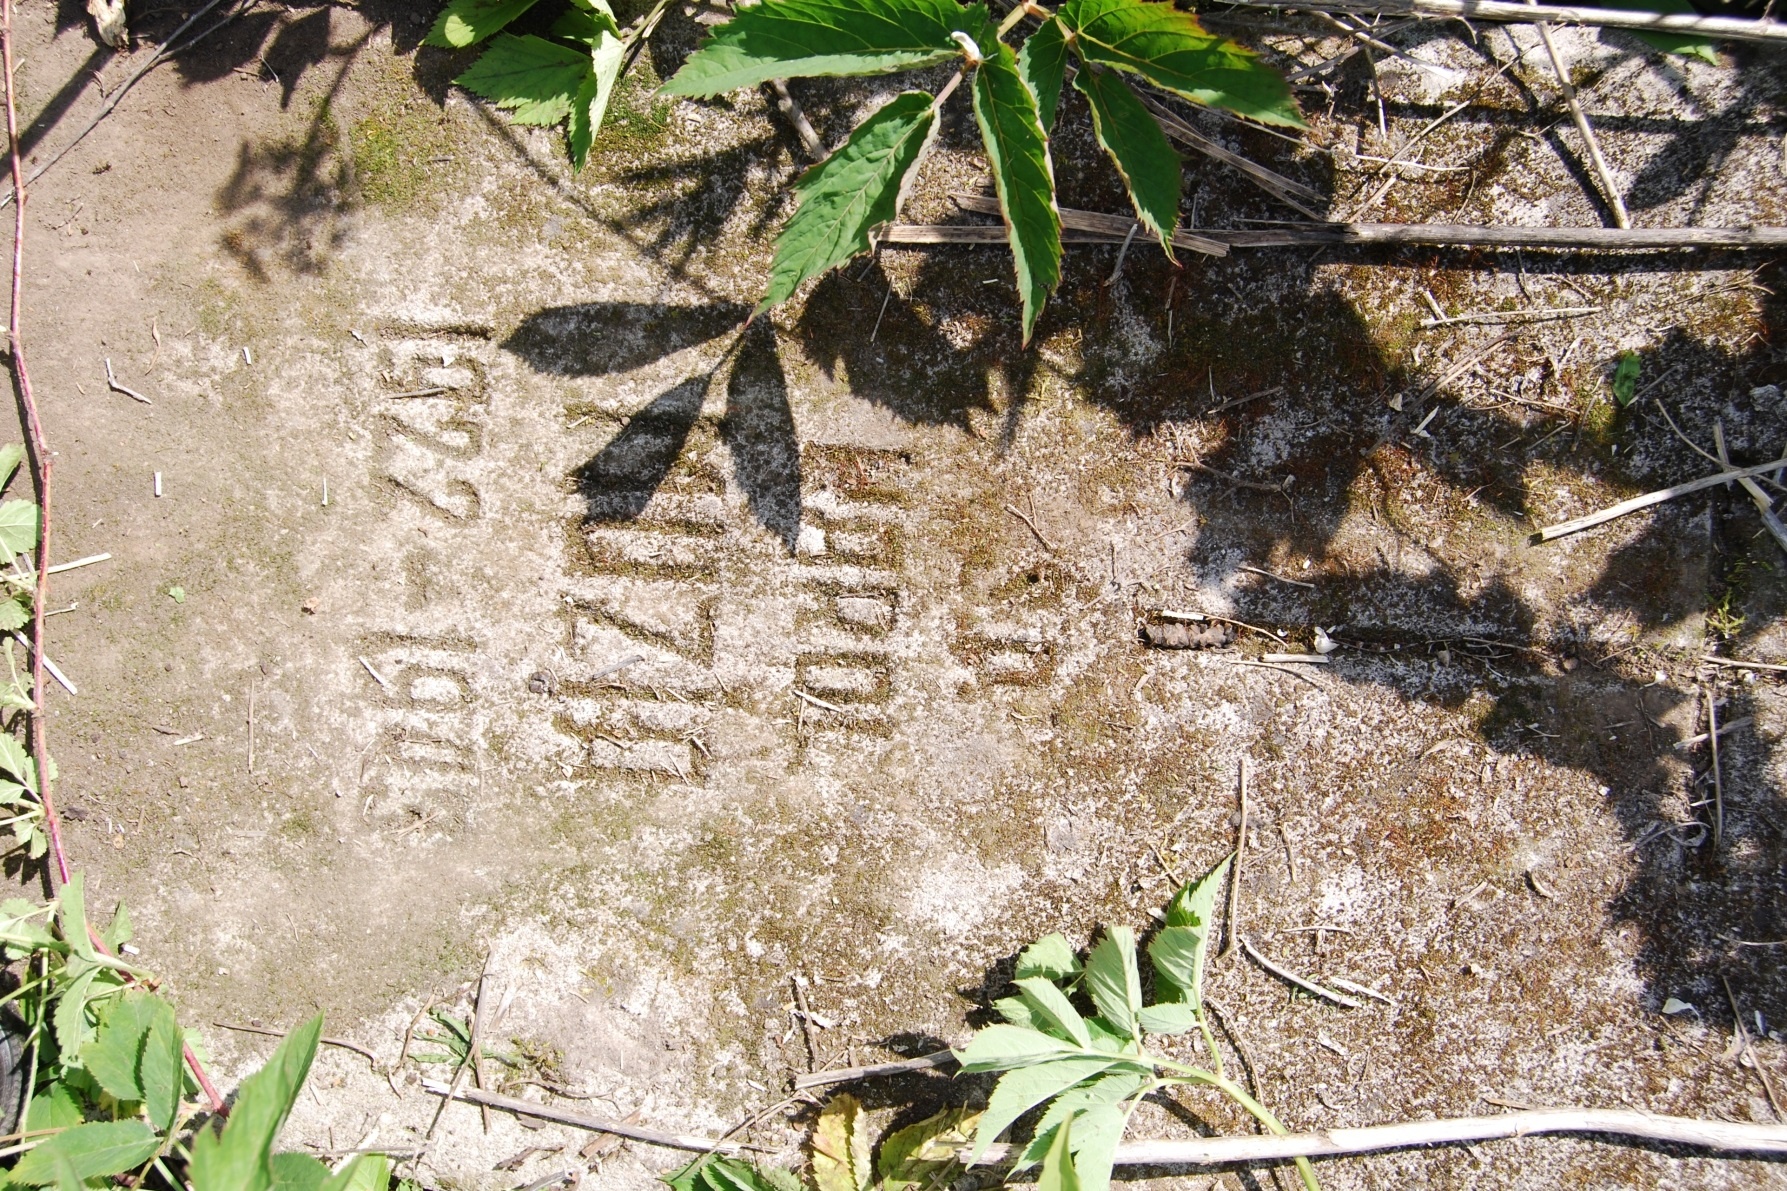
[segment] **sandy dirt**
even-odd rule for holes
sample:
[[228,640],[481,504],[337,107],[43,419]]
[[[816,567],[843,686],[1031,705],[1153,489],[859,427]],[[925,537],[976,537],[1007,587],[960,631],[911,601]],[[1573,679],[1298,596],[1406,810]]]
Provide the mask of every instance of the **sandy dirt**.
[[[1171,266],[1156,249],[1076,248],[1035,345],[1020,349],[1009,256],[994,249],[883,250],[740,331],[762,287],[799,144],[761,94],[671,108],[636,88],[578,177],[553,133],[517,130],[447,84],[467,59],[420,47],[428,5],[259,6],[145,80],[30,197],[26,331],[57,462],[55,556],[113,555],[54,580],[50,654],[80,689],[49,703],[72,851],[102,903],[129,902],[146,963],[165,977],[226,1083],[253,1069],[273,1043],[215,1023],[285,1027],[316,1011],[381,1061],[326,1048],[286,1144],[415,1150],[437,1103],[416,1081],[447,1069],[396,1061],[411,1019],[432,1001],[462,1013],[488,955],[494,1087],[668,1129],[715,1133],[774,1103],[809,1058],[790,983],[805,980],[817,1060],[848,1066],[964,1041],[1033,937],[1134,925],[1234,848],[1240,762],[1254,774],[1240,918],[1248,939],[1286,968],[1384,994],[1357,1011],[1310,999],[1236,955],[1214,965],[1210,990],[1264,1100],[1295,1129],[1497,1111],[1493,1099],[1772,1121],[1757,1074],[1733,1061],[1729,986],[1779,1087],[1787,994],[1780,940],[1787,713],[1778,675],[1700,667],[1702,653],[1787,662],[1787,563],[1742,491],[1717,489],[1542,547],[1532,529],[1708,472],[1657,411],[1710,451],[1716,419],[1738,462],[1766,462],[1787,448],[1776,265],[1762,255],[1248,251]],[[1387,142],[1362,58],[1302,95],[1318,150],[1200,116],[1207,134],[1330,195],[1332,215],[1390,219],[1601,225],[1605,217],[1535,36],[1432,28],[1381,67]],[[1727,46],[1720,65],[1663,59],[1617,37],[1558,31],[1638,225],[1787,223],[1780,54]],[[1323,1163],[1326,1187],[1777,1186],[1779,1167],[1599,1140],[1531,1139]],[[588,1135],[453,1105],[420,1169],[427,1186],[508,1189],[575,1163],[591,1186],[645,1188],[678,1157],[644,1145],[578,1159]],[[70,137],[147,48],[114,58],[70,1],[21,12],[21,84],[35,156]],[[908,217],[963,221],[947,195],[988,188],[965,108],[955,107]],[[1064,205],[1120,213],[1125,202],[1072,100],[1055,143]],[[1185,211],[1207,227],[1296,217],[1218,166],[1188,161]],[[934,1074],[859,1086],[880,1127],[988,1089]],[[1153,650],[1137,634],[1167,609],[1259,625],[1219,649]],[[794,89],[829,144],[893,89],[813,82]],[[1248,1128],[1217,1101],[1142,1109],[1133,1137]],[[1427,294],[1448,313],[1594,307],[1567,321],[1425,329]],[[1310,63],[1341,48],[1309,26],[1256,19],[1257,37]],[[811,1110],[799,1104],[754,1126],[753,1141],[794,1161]],[[1703,707],[1721,699],[1723,837],[1715,850]],[[1617,409],[1607,381],[1620,351],[1642,357],[1641,402]],[[681,13],[644,65],[667,75],[698,36]],[[1341,645],[1323,667],[1245,664],[1312,646],[1318,626]],[[1376,163],[1465,100],[1394,181]],[[1265,1187],[1284,1171],[1204,1172],[1186,1186]],[[107,391],[105,359],[154,405]],[[164,38],[182,12],[158,9],[136,31]]]

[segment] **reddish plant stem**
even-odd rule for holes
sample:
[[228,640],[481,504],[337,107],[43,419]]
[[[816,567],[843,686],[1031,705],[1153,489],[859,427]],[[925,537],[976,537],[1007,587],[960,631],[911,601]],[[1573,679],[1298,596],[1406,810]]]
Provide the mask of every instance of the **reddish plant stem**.
[[68,881],[70,872],[62,839],[60,821],[52,801],[44,719],[44,611],[48,606],[50,511],[52,460],[47,450],[29,376],[21,335],[23,259],[26,197],[17,134],[12,43],[12,0],[0,0],[0,65],[4,71],[5,110],[11,167],[16,197],[8,334],[13,369],[29,442],[41,523],[36,552],[36,588],[32,628],[32,711],[30,717],[31,751],[35,761],[38,791],[59,885]]
[[[0,68],[4,73],[4,103],[10,162],[16,197],[11,275],[11,295],[8,336],[12,366],[28,438],[41,523],[36,553],[36,586],[32,627],[32,712],[30,718],[31,750],[36,767],[39,796],[54,862],[55,885],[67,884],[70,870],[52,795],[44,716],[44,666],[45,610],[48,606],[48,587],[52,457],[48,451],[29,376],[21,332],[23,301],[23,252],[27,193],[18,144],[12,33],[13,0],[0,0]],[[189,1044],[183,1047],[185,1061],[216,1112],[224,1111],[224,1102]],[[88,927],[96,945],[102,944]]]

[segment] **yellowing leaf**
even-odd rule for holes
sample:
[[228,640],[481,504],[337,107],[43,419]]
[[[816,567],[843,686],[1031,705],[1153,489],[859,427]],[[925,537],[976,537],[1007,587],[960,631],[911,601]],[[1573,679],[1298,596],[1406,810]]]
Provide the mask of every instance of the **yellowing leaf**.
[[866,1191],[873,1179],[870,1138],[863,1126],[860,1101],[846,1093],[833,1097],[820,1112],[811,1141],[811,1158],[814,1183],[818,1191]]

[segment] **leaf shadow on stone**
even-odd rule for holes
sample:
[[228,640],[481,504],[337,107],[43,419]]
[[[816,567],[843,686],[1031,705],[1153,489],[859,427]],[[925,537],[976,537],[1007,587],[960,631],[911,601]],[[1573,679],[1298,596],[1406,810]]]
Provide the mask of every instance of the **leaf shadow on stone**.
[[595,302],[545,308],[527,315],[501,346],[540,373],[563,376],[597,376],[628,372],[694,346],[719,338],[743,322],[751,308],[738,303],[716,302],[700,305],[678,305],[644,302]]
[[680,456],[704,403],[712,379],[704,374],[686,380],[664,391],[634,416],[600,452],[573,472],[573,480],[586,505],[586,522],[624,522],[638,519]]
[[731,455],[734,477],[755,519],[793,553],[799,535],[802,515],[800,443],[790,405],[786,378],[779,358],[774,330],[767,319],[759,319],[744,331],[727,382],[727,406],[719,429]]

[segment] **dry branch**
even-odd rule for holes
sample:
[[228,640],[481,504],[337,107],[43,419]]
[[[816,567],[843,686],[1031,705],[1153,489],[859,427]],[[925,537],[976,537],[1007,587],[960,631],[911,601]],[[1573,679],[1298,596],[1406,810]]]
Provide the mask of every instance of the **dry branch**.
[[[1293,224],[1276,228],[1244,229],[1198,229],[1197,238],[1232,248],[1304,247],[1354,245],[1395,245],[1601,251],[1657,249],[1775,249],[1787,247],[1787,226],[1652,228],[1568,228],[1446,224],[1336,223],[1332,224]],[[1005,228],[996,226],[893,224],[879,237],[883,243],[906,245],[959,244],[1005,245]],[[1121,244],[1125,234],[1090,230],[1066,230],[1062,236],[1065,243]]]
[[471,1089],[454,1090],[445,1082],[425,1078],[421,1088],[432,1094],[592,1131],[607,1133],[668,1148],[690,1151],[736,1154],[749,1147],[705,1137],[661,1132],[627,1122],[569,1112],[551,1105],[541,1104],[513,1097]]
[[1583,517],[1542,528],[1532,536],[1533,543],[1548,541],[1588,529],[1629,514],[1678,497],[1720,485],[1729,481],[1768,473],[1787,465],[1787,457],[1769,463],[1742,469],[1724,471],[1636,497]]
[[[1116,1147],[1116,1165],[1169,1167],[1210,1166],[1251,1161],[1282,1161],[1300,1157],[1323,1157],[1560,1133],[1607,1134],[1733,1153],[1787,1154],[1787,1126],[1728,1122],[1657,1115],[1638,1111],[1563,1108],[1520,1111],[1490,1116],[1418,1121],[1306,1133],[1127,1142]],[[985,1160],[1004,1161],[1013,1157],[1013,1146],[999,1144],[988,1148]],[[965,1147],[957,1156],[966,1161],[970,1151]]]
[[954,1063],[954,1054],[949,1049],[914,1058],[890,1063],[864,1066],[799,1075],[793,1079],[793,1088],[798,1091],[816,1087],[882,1076],[888,1076],[927,1070]]
[[[1540,22],[1629,29],[1722,39],[1787,42],[1787,22],[1596,8],[1530,4],[1500,0],[1323,0],[1318,4],[1297,6],[1303,10],[1403,17],[1409,16],[1447,20],[1466,18],[1472,21],[1529,24]],[[1232,0],[1239,7],[1283,9],[1275,0]]]

